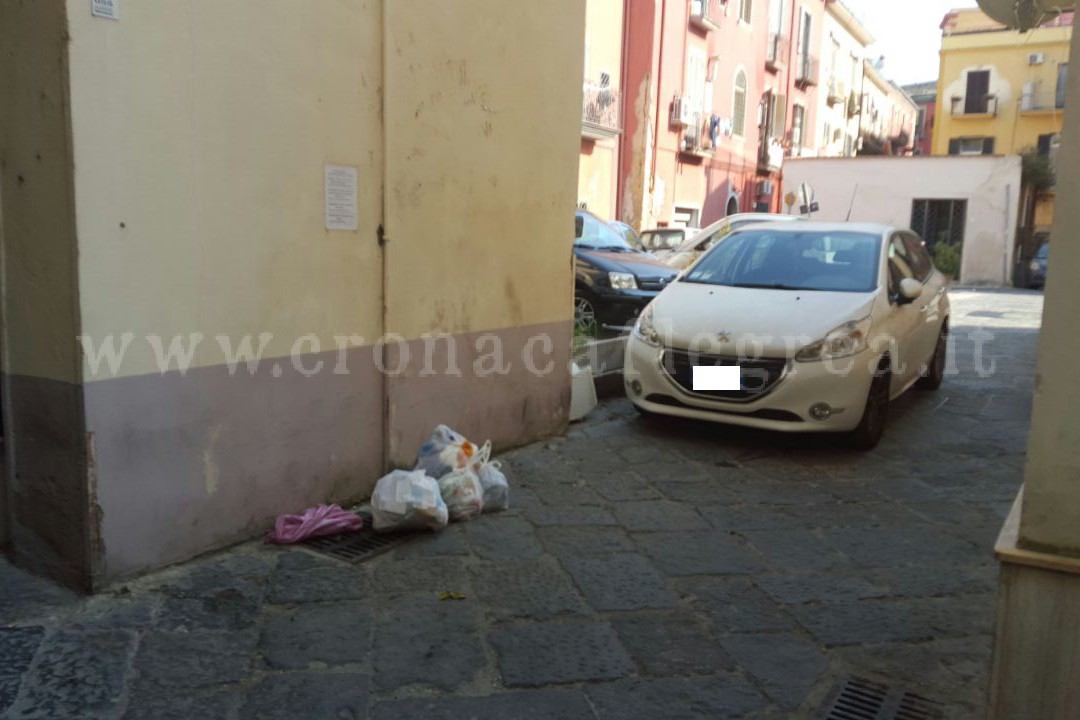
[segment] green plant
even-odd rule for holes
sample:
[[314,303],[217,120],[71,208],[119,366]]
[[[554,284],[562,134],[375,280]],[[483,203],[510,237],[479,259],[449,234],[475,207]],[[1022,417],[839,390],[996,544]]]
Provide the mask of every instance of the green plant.
[[1028,147],[1021,151],[1022,167],[1022,184],[1032,187],[1036,193],[1041,194],[1051,191],[1056,186],[1056,176],[1052,160],[1049,155],[1041,154],[1034,148]]
[[960,244],[953,244],[942,242],[935,244],[932,250],[932,254],[935,265],[939,271],[954,278],[958,277],[960,273],[962,256],[962,248]]

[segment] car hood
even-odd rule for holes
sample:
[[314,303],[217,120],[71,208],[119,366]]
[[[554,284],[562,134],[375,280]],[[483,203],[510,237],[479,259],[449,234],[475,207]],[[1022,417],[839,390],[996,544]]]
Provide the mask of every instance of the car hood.
[[640,278],[665,278],[672,277],[678,272],[658,259],[643,253],[622,253],[583,249],[576,249],[577,253],[592,261],[603,270],[609,271],[630,273]]
[[855,293],[738,288],[683,282],[677,282],[665,290],[651,305],[656,326],[667,345],[687,349],[698,349],[723,355],[758,354],[767,357],[789,357],[805,345],[818,340],[847,321],[860,319],[871,313],[877,293]]
[[696,251],[677,251],[663,257],[663,261],[667,266],[680,271],[689,267],[696,260],[700,253]]

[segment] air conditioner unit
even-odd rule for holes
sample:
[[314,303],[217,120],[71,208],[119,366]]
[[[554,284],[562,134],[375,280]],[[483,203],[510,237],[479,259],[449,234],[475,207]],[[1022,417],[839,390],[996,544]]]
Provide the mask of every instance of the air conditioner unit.
[[673,126],[684,126],[690,124],[684,118],[684,114],[688,114],[688,104],[684,97],[676,96],[673,101],[671,107],[671,111],[669,123]]
[[772,196],[774,191],[774,184],[772,180],[765,180],[759,181],[757,189],[758,196]]
[[1036,53],[1030,53],[1028,59],[1029,65],[1040,65],[1044,64],[1045,60],[1045,54],[1040,52]]

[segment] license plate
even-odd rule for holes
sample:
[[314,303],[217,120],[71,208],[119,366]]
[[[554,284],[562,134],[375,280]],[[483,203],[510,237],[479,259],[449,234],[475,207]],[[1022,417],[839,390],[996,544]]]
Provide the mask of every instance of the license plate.
[[739,391],[741,387],[741,370],[739,366],[694,366],[693,371],[693,391]]

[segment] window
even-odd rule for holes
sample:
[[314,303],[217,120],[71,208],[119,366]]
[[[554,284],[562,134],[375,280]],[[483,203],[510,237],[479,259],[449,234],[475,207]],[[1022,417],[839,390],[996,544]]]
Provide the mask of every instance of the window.
[[988,102],[989,92],[990,70],[983,71],[969,71],[967,75],[967,81],[964,110],[964,114],[983,114],[988,112],[989,106]]
[[783,33],[784,0],[770,0],[769,17],[769,27],[770,35],[774,37],[780,37]]
[[803,139],[805,116],[805,108],[799,104],[795,104],[793,108],[792,125],[792,135],[791,139],[793,151],[797,154],[803,143]]
[[911,229],[925,240],[926,245],[931,251],[939,243],[958,245],[963,244],[965,231],[967,204],[967,200],[947,200],[917,199],[913,201],[912,212]]
[[995,139],[991,137],[974,137],[972,138],[955,138],[950,140],[949,145],[949,155],[994,155]]
[[845,138],[844,151],[844,156],[849,157],[853,156],[855,142],[851,134],[847,134]]
[[901,236],[907,251],[907,256],[913,270],[915,278],[923,282],[928,280],[933,270],[933,264],[922,240],[916,236],[911,234],[906,233]]
[[922,139],[925,135],[926,109],[921,106],[918,110],[915,132],[915,139]]
[[733,109],[733,134],[740,137],[745,137],[747,94],[747,77],[744,70],[739,69],[736,74],[734,84]]
[[705,52],[698,48],[691,48],[689,52],[685,93],[685,101],[689,103],[693,112],[699,114],[704,111],[704,101],[706,77],[706,68],[707,60]]
[[1058,67],[1058,73],[1056,91],[1056,108],[1060,109],[1065,107],[1066,96],[1067,92],[1067,77],[1068,63],[1061,63]]
[[832,142],[832,136],[831,138],[832,131],[830,123],[826,122],[824,124],[823,145],[826,149]]
[[739,0],[739,20],[746,23],[752,23],[752,0]]

